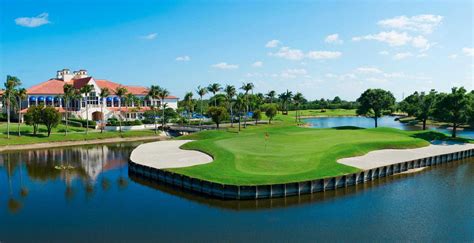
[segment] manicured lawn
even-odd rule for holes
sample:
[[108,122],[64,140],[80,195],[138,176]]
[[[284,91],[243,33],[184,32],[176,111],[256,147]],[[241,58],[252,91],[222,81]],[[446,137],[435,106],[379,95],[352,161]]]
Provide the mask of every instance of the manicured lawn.
[[57,142],[64,141],[72,141],[87,140],[102,139],[120,137],[130,137],[149,136],[153,136],[154,132],[150,130],[134,131],[126,131],[121,134],[118,132],[105,132],[101,134],[99,130],[90,129],[88,135],[85,134],[85,129],[83,128],[69,126],[67,137],[64,134],[65,125],[60,125],[54,129],[50,137],[46,137],[46,129],[43,125],[39,127],[39,133],[36,137],[32,133],[32,127],[21,124],[21,130],[22,136],[18,136],[17,124],[11,123],[10,138],[7,140],[6,127],[6,123],[0,123],[0,146],[7,145],[32,144],[37,143]]
[[[235,129],[227,131],[206,131],[183,137],[183,139],[195,139],[196,141],[183,145],[183,148],[199,150],[210,154],[214,157],[214,161],[208,164],[170,170],[193,177],[221,183],[243,185],[268,184],[300,181],[335,176],[358,171],[358,169],[336,163],[339,158],[361,155],[373,150],[388,148],[409,148],[426,146],[430,143],[422,137],[431,139],[435,136],[445,136],[435,132],[412,132],[389,128],[365,129],[320,129],[297,127],[291,124],[279,115],[277,119],[284,121],[269,125],[262,125],[249,127],[238,134]],[[265,133],[269,133],[269,138],[266,143]]]

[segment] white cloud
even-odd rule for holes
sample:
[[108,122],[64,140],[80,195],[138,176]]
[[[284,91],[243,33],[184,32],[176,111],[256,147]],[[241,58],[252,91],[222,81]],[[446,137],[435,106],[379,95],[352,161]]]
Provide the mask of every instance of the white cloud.
[[179,61],[186,62],[191,60],[191,59],[190,57],[186,55],[187,56],[182,56],[176,57],[176,59],[174,60]]
[[389,55],[390,53],[389,52],[384,50],[384,51],[377,52],[379,53],[377,54],[384,55]]
[[142,36],[141,37],[142,39],[151,40],[156,39],[157,35],[157,33],[150,33],[150,34]]
[[47,24],[51,23],[50,22],[48,19],[49,15],[48,13],[42,13],[35,17],[20,17],[15,19],[15,23],[20,26],[34,28],[34,27],[38,27]]
[[307,53],[307,57],[311,59],[332,59],[339,58],[342,54],[341,52],[323,51],[311,51]]
[[280,77],[284,78],[288,78],[289,79],[295,78],[299,76],[303,76],[308,77],[307,74],[307,70],[305,69],[288,69],[284,71],[280,74]]
[[337,34],[330,34],[332,35],[328,35],[325,39],[326,44],[327,43],[336,44],[342,44],[343,42],[343,40],[339,39],[339,35]]
[[433,44],[429,43],[427,39],[420,35],[418,36],[413,38],[412,43],[412,45],[416,48],[422,49],[421,50],[421,51],[425,51],[429,49],[432,45]]
[[447,57],[451,59],[455,59],[459,56],[456,54],[452,54]]
[[379,21],[377,25],[387,28],[405,30],[420,32],[427,33],[431,33],[439,25],[440,25],[444,17],[439,15],[425,14],[427,15],[418,15],[410,17],[404,16],[400,16],[392,18]]
[[368,40],[376,40],[382,42],[388,43],[391,46],[401,46],[406,44],[410,42],[412,39],[406,32],[401,33],[396,31],[391,31],[389,32],[381,32],[377,34],[357,37],[353,37],[352,39],[353,41]]
[[394,60],[402,60],[413,56],[413,54],[409,52],[405,52],[401,53],[396,53],[393,57]]
[[362,73],[377,73],[375,74],[383,73],[383,71],[378,68],[374,67],[360,67],[356,69],[357,72]]
[[222,63],[218,63],[211,66],[214,68],[223,69],[238,69],[239,66],[234,64],[229,64],[225,62],[220,62]]
[[420,51],[426,51],[431,48],[435,44],[429,42],[424,36],[420,35],[414,37],[409,35],[405,32],[389,31],[391,32],[379,32],[378,34],[374,34],[356,37],[351,38],[353,41],[370,40],[374,40],[386,43],[392,46],[403,46],[409,44],[416,48],[420,49]]
[[462,52],[467,56],[474,56],[474,48],[468,48],[466,47],[462,49]]
[[276,39],[270,41],[269,40],[265,46],[265,47],[269,48],[273,48],[277,47],[282,43],[278,40],[274,40]]
[[262,67],[263,66],[263,62],[261,61],[257,61],[253,63],[252,66],[255,67]]
[[415,56],[418,58],[423,58],[429,56],[425,53],[422,53]]
[[289,47],[282,47],[275,53],[270,53],[271,56],[275,56],[291,60],[300,60],[304,58],[304,52],[298,49],[293,49]]

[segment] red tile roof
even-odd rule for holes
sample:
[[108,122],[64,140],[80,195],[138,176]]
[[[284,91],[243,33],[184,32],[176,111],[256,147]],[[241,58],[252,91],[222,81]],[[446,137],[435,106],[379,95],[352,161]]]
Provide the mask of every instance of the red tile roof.
[[65,83],[64,81],[55,79],[52,79],[47,81],[31,87],[27,89],[27,93],[30,94],[63,94],[63,87]]
[[[59,95],[63,94],[63,87],[65,83],[73,84],[74,88],[79,89],[88,83],[93,77],[86,77],[88,78],[74,79],[68,82],[64,82],[63,80],[51,79],[47,81],[31,87],[27,91],[28,94],[54,94]],[[146,95],[148,91],[148,88],[140,86],[136,86],[122,85],[111,81],[100,79],[96,79],[98,80],[94,80],[100,88],[108,88],[113,96],[114,90],[121,86],[126,88],[129,92],[135,95]],[[166,99],[177,99],[177,96],[167,96]],[[0,91],[0,95],[3,93]]]

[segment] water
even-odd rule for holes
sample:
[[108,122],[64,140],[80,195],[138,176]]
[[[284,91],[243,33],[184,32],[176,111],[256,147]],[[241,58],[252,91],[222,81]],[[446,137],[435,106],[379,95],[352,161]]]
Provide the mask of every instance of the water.
[[[310,124],[311,127],[320,128],[329,128],[341,126],[354,126],[366,128],[374,128],[374,119],[363,117],[321,117],[319,118],[310,118],[304,119],[305,122]],[[420,130],[423,129],[419,126],[415,126],[394,120],[398,117],[389,116],[385,116],[378,119],[378,127],[391,127],[404,130]],[[458,130],[457,133],[458,136],[474,139],[474,130]],[[451,130],[441,127],[428,126],[429,129],[438,131],[447,134],[451,135]]]
[[[318,240],[347,241],[356,239],[376,241],[406,239],[417,241],[473,241],[474,235],[474,159],[433,167],[415,175],[403,175],[390,177],[368,184],[322,193],[279,199],[252,201],[224,201],[202,197],[128,175],[127,163],[130,152],[139,143],[129,143],[114,145],[100,145],[7,153],[0,156],[0,242],[46,241],[59,242],[90,241],[128,242],[145,241],[193,241],[202,242],[225,241],[314,241]],[[56,169],[68,165],[75,169],[63,170]]]

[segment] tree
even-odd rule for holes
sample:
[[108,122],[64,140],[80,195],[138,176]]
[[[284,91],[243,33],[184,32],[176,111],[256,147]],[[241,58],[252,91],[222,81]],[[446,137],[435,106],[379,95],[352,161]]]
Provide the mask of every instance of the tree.
[[288,105],[291,101],[293,97],[293,96],[292,92],[287,90],[287,91],[279,95],[279,99],[281,100],[282,104],[282,110],[283,110],[286,112],[283,114],[287,115],[288,113]]
[[263,110],[265,111],[265,115],[269,118],[269,124],[271,124],[271,122],[276,115],[277,113],[277,108],[275,104],[268,104],[263,106]]
[[420,95],[418,92],[414,92],[414,93],[408,96],[401,102],[398,105],[401,111],[405,112],[409,116],[415,116],[417,112],[417,111],[420,107]]
[[367,89],[357,100],[360,104],[360,105],[356,112],[360,115],[373,118],[375,122],[375,127],[378,127],[378,118],[388,112],[392,111],[395,104],[395,99],[393,95],[390,91],[386,91],[382,89]]
[[258,125],[258,121],[261,120],[262,116],[261,111],[260,109],[257,109],[253,111],[252,117],[255,121],[255,125]]
[[17,106],[18,116],[18,136],[21,136],[21,132],[20,128],[21,124],[21,119],[22,101],[26,99],[27,97],[27,90],[23,88],[17,89],[16,96],[18,100]]
[[192,114],[194,106],[193,93],[191,92],[187,92],[184,97],[183,100],[183,104],[185,108],[187,115],[188,115],[188,119],[191,119]]
[[48,107],[50,106],[43,108],[41,112],[41,119],[42,123],[46,126],[48,135],[48,137],[50,136],[52,129],[52,128],[57,127],[61,120],[61,116],[59,112],[53,107]]
[[274,103],[273,102],[276,96],[276,92],[274,90],[270,90],[272,91],[269,91],[266,95],[270,103]]
[[252,91],[254,87],[254,84],[252,83],[243,83],[242,87],[240,89],[244,90],[245,92],[245,99],[246,107],[244,119],[244,128],[246,128],[247,117],[249,109],[249,100],[248,95],[249,91]]
[[469,105],[469,97],[466,91],[463,87],[459,88],[453,87],[450,94],[441,93],[438,97],[438,101],[435,106],[435,116],[438,120],[452,123],[453,130],[452,131],[452,137],[455,138],[458,126],[466,122],[467,120],[467,115],[470,108]]
[[203,108],[203,99],[202,101],[203,96],[207,94],[207,89],[203,87],[198,86],[198,87],[196,91],[197,93],[200,97],[200,113],[201,115],[199,124],[201,131],[202,129],[202,124]]
[[15,98],[16,88],[21,85],[21,83],[20,79],[14,76],[7,75],[7,78],[5,84],[4,82],[5,89],[3,94],[5,105],[6,103],[7,123],[7,138],[10,138],[10,119],[11,111],[12,107],[16,102]]
[[230,112],[231,127],[233,127],[234,114],[233,113],[233,99],[236,94],[236,90],[235,86],[231,85],[227,85],[224,90],[226,94],[226,97]]
[[[209,85],[207,89],[208,89],[209,92],[213,93],[213,96],[215,96],[217,92],[221,91],[222,89],[222,88],[219,83],[214,83],[210,85]],[[217,99],[214,99],[214,106],[217,106]]]
[[128,93],[128,91],[125,87],[121,86],[118,86],[114,92],[114,93],[119,99],[119,131],[121,134],[122,130],[122,116],[121,112],[122,104],[122,97]]
[[303,103],[304,99],[303,95],[299,92],[298,93],[297,92],[293,98],[293,100],[295,104],[295,110],[296,108],[295,116],[296,122],[299,122],[300,120],[299,115],[298,111],[299,113],[299,106]]
[[75,92],[75,88],[70,84],[65,84],[63,87],[63,98],[66,108],[66,120],[65,122],[66,126],[65,131],[65,135],[67,135],[68,129],[69,111],[69,106],[72,99],[76,96]]
[[[127,93],[124,97],[124,101],[126,106],[128,109],[127,108],[127,113],[130,113],[130,108],[134,103],[135,99],[136,101],[136,96],[131,93]],[[127,116],[126,119],[127,120],[128,120]]]
[[226,109],[224,107],[218,106],[214,106],[209,108],[207,113],[210,118],[216,123],[217,129],[219,129],[219,124],[228,117],[228,113]]
[[30,106],[27,111],[24,117],[25,121],[26,124],[32,126],[33,126],[33,134],[36,135],[37,135],[38,127],[39,125],[42,121],[42,112],[43,106]]
[[437,95],[435,90],[431,90],[427,95],[424,91],[420,93],[416,92],[405,98],[400,104],[400,109],[405,112],[410,116],[414,116],[423,123],[423,130],[426,130],[426,121],[433,115],[436,102]]
[[238,129],[239,127],[239,131],[241,131],[241,127],[242,113],[245,109],[246,106],[245,95],[241,93],[237,95],[235,103],[235,107],[237,110],[239,119],[238,120],[239,124]]
[[[159,93],[160,93],[162,88],[160,86],[156,85],[152,85],[149,90],[148,93],[148,97],[154,100],[158,99],[159,97]],[[154,124],[155,130],[154,128],[155,133],[156,135],[158,130],[157,123],[157,118],[156,120],[157,114],[157,109],[152,105],[151,109],[152,108],[154,115]]]
[[158,94],[160,98],[161,102],[162,110],[162,119],[161,117],[162,123],[162,130],[164,133],[165,121],[165,113],[166,105],[168,104],[165,104],[164,99],[170,94],[168,90],[162,88]]
[[101,124],[100,129],[102,134],[104,129],[105,123],[104,118],[105,120],[104,111],[103,113],[105,103],[107,103],[103,101],[110,95],[110,90],[108,88],[104,87],[105,88],[102,88],[99,94],[99,96],[101,99],[101,114],[102,116],[101,120]]
[[94,86],[89,84],[85,84],[80,90],[81,93],[84,94],[85,99],[86,113],[86,131],[85,129],[86,135],[88,134],[89,126],[89,114],[88,110],[89,106],[89,94],[94,90]]

